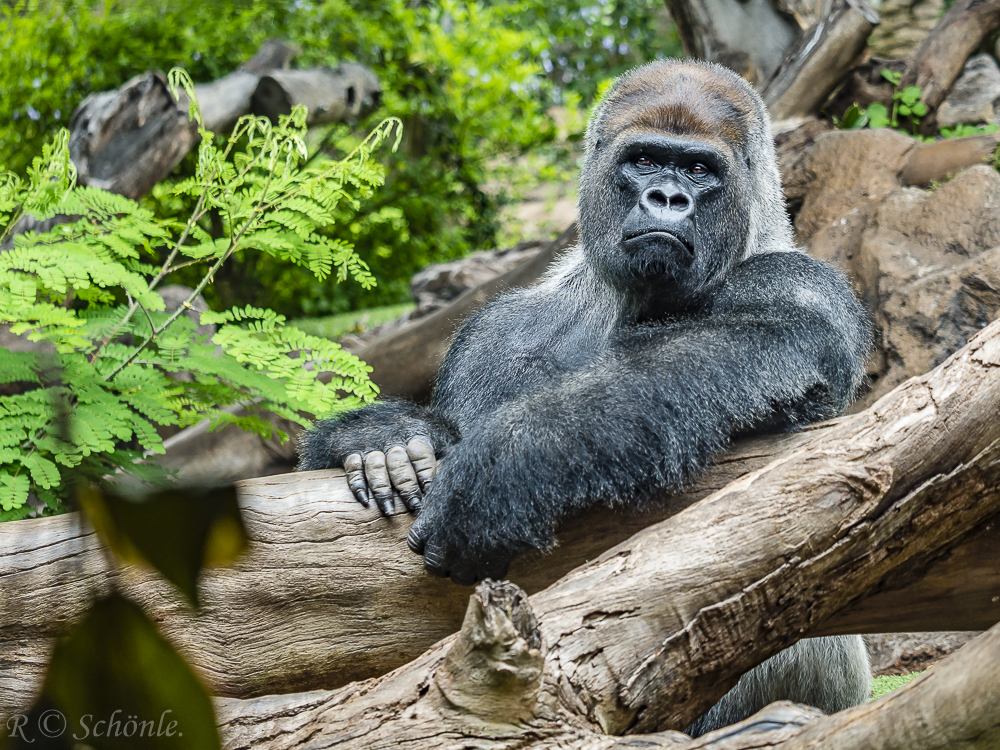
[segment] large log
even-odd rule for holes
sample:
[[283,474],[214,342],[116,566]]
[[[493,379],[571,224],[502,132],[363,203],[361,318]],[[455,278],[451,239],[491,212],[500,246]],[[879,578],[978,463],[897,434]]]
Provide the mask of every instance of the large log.
[[[492,747],[609,747],[618,742],[600,735],[682,729],[731,687],[741,673],[804,636],[905,570],[920,569],[1000,514],[1000,320],[933,372],[907,382],[866,411],[813,436],[807,443],[665,521],[644,530],[530,598],[530,611],[520,592],[508,584],[481,587],[469,605],[462,631],[387,676],[330,691],[221,704],[222,724],[228,747],[273,749],[299,746],[358,748],[481,746]],[[952,662],[902,695],[899,721],[885,718],[884,706],[862,706],[823,720],[805,715],[801,736],[780,738],[786,748],[906,747],[992,747],[1000,737],[1000,682],[997,678],[999,626]],[[693,747],[734,736],[728,730],[692,744],[674,733],[649,739],[654,746]]]
[[[994,460],[1000,436],[1000,322],[996,322],[931,375],[912,379],[865,412],[800,434],[754,441],[725,456],[684,494],[665,498],[643,515],[599,511],[564,526],[552,554],[517,560],[510,577],[533,591],[651,523],[671,517],[627,541],[627,552],[609,553],[575,571],[543,595],[595,608],[581,615],[620,621],[623,631],[607,635],[606,643],[625,644],[631,635],[627,602],[649,602],[637,626],[652,628],[635,641],[636,652],[651,654],[660,649],[658,637],[735,586],[725,618],[737,624],[761,610],[757,597],[788,602],[789,610],[773,617],[772,651],[807,633],[887,629],[880,597],[912,597],[914,621],[901,616],[892,626],[905,631],[926,629],[929,616],[950,629],[981,629],[1000,616],[996,593],[1000,580],[994,550],[998,534],[987,522],[1000,510],[1000,462]],[[353,502],[339,472],[312,472],[241,483],[241,500],[253,546],[235,568],[211,571],[203,578],[204,611],[197,618],[154,574],[134,569],[112,570],[93,535],[75,515],[0,524],[0,639],[6,658],[0,674],[0,713],[24,708],[36,687],[52,638],[82,611],[92,595],[115,586],[144,605],[168,636],[188,654],[216,693],[235,696],[337,685],[398,667],[456,627],[465,604],[465,590],[424,574],[418,558],[405,550],[406,517],[383,519]],[[819,555],[835,522],[846,512],[851,522],[828,559]],[[786,576],[803,565],[820,577],[792,587]],[[974,605],[957,609],[952,599],[938,601],[943,585]],[[952,552],[975,527],[983,530],[968,553]],[[617,557],[624,566],[619,583],[606,565]],[[969,560],[978,561],[983,577],[965,576]],[[789,571],[770,569],[777,555],[788,561]],[[927,589],[918,580],[930,569],[936,577]],[[670,516],[721,486],[710,499]],[[823,591],[837,591],[825,604],[815,601]],[[842,610],[846,625],[838,627],[834,618]],[[753,588],[757,575],[770,582]]]
[[640,747],[679,750],[993,750],[1000,745],[1000,684],[996,666],[1000,661],[1000,624],[906,686],[877,700],[827,716],[815,709],[786,702],[773,703],[746,720],[695,739],[671,730],[622,737],[608,736],[582,700],[567,691],[573,667],[547,658],[547,633],[516,586],[485,583],[472,596],[462,631],[398,673],[333,692],[323,691],[245,701],[218,701],[216,708],[227,750],[276,750],[307,746],[313,748],[512,748],[536,750],[623,750]]
[[781,64],[763,89],[762,95],[772,118],[778,120],[811,114],[818,110],[852,67],[865,49],[868,36],[879,21],[878,15],[862,0],[836,0],[828,14],[810,30],[804,33],[786,55]]
[[[901,81],[901,86],[918,86],[922,93],[922,99],[933,112],[942,103],[964,68],[966,61],[995,30],[1000,27],[1000,0],[956,0],[952,6],[910,59]],[[929,123],[935,118],[928,117]]]
[[261,77],[253,93],[251,105],[254,113],[276,122],[279,116],[289,114],[294,106],[302,104],[308,108],[307,125],[313,125],[334,122],[361,115],[377,107],[382,93],[378,78],[371,70],[359,64],[344,62],[335,69],[324,68],[307,70],[274,70]]
[[801,30],[798,23],[788,15],[777,10],[769,0],[748,0],[742,3],[729,0],[667,0],[667,5],[687,56],[721,63],[735,70],[754,83],[760,83],[769,79],[786,53],[799,37]]

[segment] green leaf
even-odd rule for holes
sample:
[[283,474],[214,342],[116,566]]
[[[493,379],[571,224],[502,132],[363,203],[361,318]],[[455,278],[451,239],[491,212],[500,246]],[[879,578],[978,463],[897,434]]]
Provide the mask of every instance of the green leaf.
[[161,490],[139,499],[130,499],[107,490],[103,491],[91,487],[80,492],[79,503],[95,528],[113,551],[126,562],[147,564],[155,568],[168,580],[195,606],[199,605],[197,586],[198,574],[204,565],[227,563],[240,556],[248,544],[234,487],[226,487],[206,490],[186,489]]
[[865,113],[869,121],[871,128],[879,128],[888,126],[890,122],[887,108],[882,103],[872,103],[866,108]]
[[79,747],[81,742],[98,750],[218,750],[221,746],[212,703],[202,683],[175,649],[162,637],[142,610],[116,593],[94,604],[55,646],[39,699],[28,715],[12,747]]
[[12,474],[6,470],[0,470],[0,509],[7,511],[15,510],[23,506],[27,499],[29,488],[29,479],[24,473],[18,474]]
[[835,123],[837,128],[847,130],[862,129],[868,122],[868,117],[865,113],[857,104],[853,104],[846,111],[843,118]]
[[881,76],[894,86],[898,86],[901,81],[902,75],[900,72],[896,72],[886,68],[881,70]]
[[53,462],[41,456],[37,453],[33,453],[26,456],[21,462],[30,472],[33,481],[40,487],[44,489],[50,489],[58,485],[61,479],[59,470]]

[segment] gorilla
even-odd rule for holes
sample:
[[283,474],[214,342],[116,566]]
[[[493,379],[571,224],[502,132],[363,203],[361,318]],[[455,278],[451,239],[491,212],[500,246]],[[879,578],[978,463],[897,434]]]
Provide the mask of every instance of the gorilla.
[[[868,319],[841,273],[796,249],[784,203],[766,108],[745,80],[717,65],[687,61],[658,61],[620,76],[588,122],[579,191],[579,241],[537,286],[504,293],[468,319],[457,333],[442,365],[429,407],[400,401],[379,403],[321,422],[300,441],[300,470],[343,467],[355,499],[389,514],[397,500],[417,515],[407,541],[429,572],[461,584],[503,578],[514,555],[550,546],[559,520],[596,504],[637,505],[657,491],[680,487],[737,437],[764,431],[788,431],[842,413],[861,381],[871,341]],[[688,731],[696,735],[743,719],[773,700],[790,699],[833,712],[865,700],[870,679],[864,643],[854,636],[804,640],[754,669]]]

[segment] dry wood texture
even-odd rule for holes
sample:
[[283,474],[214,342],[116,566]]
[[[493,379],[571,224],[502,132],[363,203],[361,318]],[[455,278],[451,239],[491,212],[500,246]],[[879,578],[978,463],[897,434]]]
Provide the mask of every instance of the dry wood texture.
[[[893,596],[892,588],[912,584],[909,597],[925,596],[913,581],[1000,510],[1000,422],[1000,321],[930,375],[911,380],[863,413],[803,434],[757,441],[724,458],[695,486],[644,516],[605,511],[567,525],[554,554],[518,561],[510,578],[536,590],[567,569],[596,556],[611,544],[722,486],[722,490],[577,569],[534,599],[550,644],[559,641],[566,664],[591,653],[572,680],[574,693],[588,696],[590,714],[611,729],[663,720],[676,725],[697,708],[677,701],[689,692],[709,701],[756,661],[810,632],[836,632],[833,617],[842,609],[852,630],[885,630],[884,618],[865,628],[863,597]],[[1,712],[27,705],[44,663],[51,638],[82,610],[91,595],[116,584],[146,607],[168,636],[190,655],[214,690],[224,695],[250,695],[339,684],[397,667],[456,626],[468,592],[423,574],[418,560],[404,546],[405,518],[386,521],[354,504],[338,472],[314,472],[242,483],[242,498],[253,547],[234,569],[213,571],[203,578],[205,612],[197,619],[150,572],[111,570],[94,537],[74,515],[0,525],[0,634],[6,659],[0,678]],[[986,558],[984,579],[940,574],[957,593],[986,603],[970,623],[947,601],[937,614],[950,628],[979,629],[1000,612],[995,600],[999,577]],[[684,679],[661,680],[664,672],[685,673],[685,663],[699,666]],[[916,631],[927,623],[897,620],[895,627]],[[684,715],[660,715],[670,705],[684,706]],[[957,553],[934,569],[968,559]],[[969,543],[995,545],[995,534]],[[728,662],[731,649],[750,655]]]
[[799,37],[801,29],[794,19],[776,9],[769,0],[748,0],[744,2],[732,2],[728,0],[666,0],[687,56],[721,63],[736,70],[755,83],[767,81],[777,68],[783,57]]
[[510,584],[483,583],[471,599],[461,631],[403,669],[388,676],[329,692],[324,691],[243,701],[222,699],[216,703],[225,746],[231,750],[279,750],[287,748],[529,748],[533,750],[622,750],[641,747],[688,750],[995,750],[1000,741],[1000,624],[985,633],[905,687],[874,702],[826,716],[816,709],[784,702],[771,704],[747,720],[694,740],[674,730],[609,737],[600,725],[584,716],[586,705],[570,692],[565,674],[552,674],[551,669],[566,666],[550,661],[544,632],[520,589]]
[[956,0],[949,10],[909,61],[900,86],[917,86],[921,88],[923,100],[932,111],[942,103],[963,69],[967,60],[980,46],[985,39],[1000,26],[1000,0]]
[[868,36],[879,21],[878,15],[867,6],[864,0],[836,0],[828,14],[810,30],[804,33],[798,41],[789,51],[762,92],[772,118],[778,120],[811,114],[819,108],[855,63],[865,47]]
[[197,141],[197,125],[189,120],[186,108],[178,107],[167,87],[165,78],[160,73],[148,73],[132,79],[119,89],[88,96],[77,109],[71,121],[70,154],[78,170],[80,184],[93,186],[136,199],[144,195],[173,169]]

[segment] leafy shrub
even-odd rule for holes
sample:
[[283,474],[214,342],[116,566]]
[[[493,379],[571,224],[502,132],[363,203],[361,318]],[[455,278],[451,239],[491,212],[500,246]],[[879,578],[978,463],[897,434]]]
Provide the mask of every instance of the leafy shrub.
[[[501,197],[483,190],[492,158],[498,153],[528,149],[552,136],[551,122],[544,112],[537,58],[546,41],[534,30],[518,30],[508,22],[521,6],[487,6],[477,3],[413,3],[406,0],[327,0],[316,2],[224,0],[209,4],[188,0],[140,2],[65,1],[21,4],[21,12],[0,10],[0,52],[7,66],[0,101],[0,154],[17,173],[25,168],[24,153],[36,153],[47,133],[64,124],[86,93],[115,88],[143,71],[183,64],[197,81],[211,80],[232,70],[270,36],[282,37],[301,48],[296,65],[333,65],[343,59],[360,61],[379,73],[385,93],[383,108],[352,130],[342,127],[329,130],[323,146],[333,154],[345,154],[386,114],[403,119],[407,136],[399,153],[385,160],[391,176],[378,196],[362,196],[356,208],[342,204],[331,237],[352,244],[382,282],[378,288],[341,287],[298,273],[290,264],[271,257],[237,254],[220,274],[213,303],[232,305],[243,286],[242,301],[292,314],[326,313],[406,299],[408,278],[427,263],[451,259],[493,242]],[[168,183],[143,203],[162,217],[184,209]],[[193,174],[196,160],[192,156],[181,165],[180,180]]]
[[[329,341],[283,325],[284,316],[250,305],[201,314],[200,323],[220,326],[209,343],[183,312],[234,254],[256,252],[296,266],[319,279],[352,277],[364,288],[375,284],[367,267],[350,245],[315,231],[334,222],[336,208],[360,188],[381,186],[384,172],[368,158],[399,126],[398,120],[386,120],[344,160],[305,159],[305,110],[300,107],[274,127],[268,121],[247,115],[238,122],[233,137],[220,148],[203,129],[194,176],[175,184],[173,192],[194,202],[188,220],[160,219],[131,200],[92,188],[75,187],[65,130],[34,161],[25,180],[7,172],[0,181],[0,241],[23,213],[42,219],[60,214],[80,217],[45,234],[16,234],[13,248],[0,255],[0,322],[53,352],[0,350],[0,460],[0,520],[24,517],[29,491],[54,511],[63,507],[67,469],[95,479],[117,469],[149,474],[138,459],[164,450],[155,425],[190,425],[208,417],[213,428],[233,423],[269,438],[274,429],[259,413],[267,410],[304,425],[300,412],[319,415],[374,399],[377,391],[367,378],[370,367]],[[199,268],[200,280],[183,306],[169,314],[155,288],[165,277],[179,267]],[[213,238],[200,223],[212,211],[221,217],[221,235]],[[249,414],[237,417],[223,409],[236,403],[248,406]],[[192,90],[184,73],[174,70],[170,82]],[[160,245],[169,248],[160,266],[148,262]],[[316,378],[322,372],[333,373],[328,385]]]

